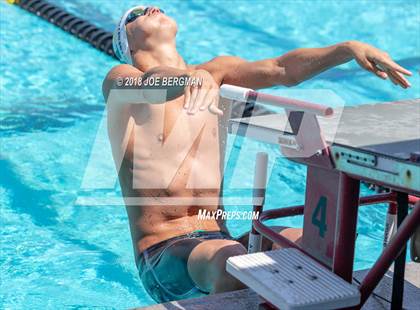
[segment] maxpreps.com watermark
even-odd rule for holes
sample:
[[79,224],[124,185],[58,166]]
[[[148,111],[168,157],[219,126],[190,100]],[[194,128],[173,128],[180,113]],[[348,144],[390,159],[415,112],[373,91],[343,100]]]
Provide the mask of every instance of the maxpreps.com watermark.
[[212,211],[204,209],[199,209],[198,212],[198,219],[201,220],[254,220],[258,219],[259,215],[259,212],[253,211],[228,211],[220,209]]

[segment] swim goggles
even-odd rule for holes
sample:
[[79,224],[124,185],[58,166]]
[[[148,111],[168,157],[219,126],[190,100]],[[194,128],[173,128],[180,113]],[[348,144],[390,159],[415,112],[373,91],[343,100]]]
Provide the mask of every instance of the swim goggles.
[[[132,22],[138,18],[138,17],[146,15],[150,7],[145,7],[147,8],[137,8],[131,11],[127,17],[125,23],[125,25]],[[164,13],[164,11],[163,10],[159,8],[159,12]]]

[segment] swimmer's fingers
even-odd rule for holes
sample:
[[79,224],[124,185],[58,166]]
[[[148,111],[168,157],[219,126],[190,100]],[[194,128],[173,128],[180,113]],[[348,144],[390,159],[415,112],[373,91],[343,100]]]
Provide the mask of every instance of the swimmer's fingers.
[[374,63],[373,64],[373,70],[374,70],[373,72],[379,77],[385,80],[386,78],[387,80],[388,76],[387,72],[378,66]]
[[389,78],[393,84],[398,86],[399,84],[391,74],[388,74]]
[[223,111],[218,107],[219,98],[218,96],[214,98],[212,103],[210,104],[208,108],[209,112],[217,115],[221,116],[223,115]]
[[215,85],[210,88],[207,94],[205,99],[201,102],[200,107],[200,111],[203,111],[210,107],[219,98],[219,88]]
[[383,79],[387,79],[389,77],[392,82],[396,85],[400,85],[401,87],[406,88],[410,87],[411,85],[404,76],[400,73],[395,71],[384,65],[382,65],[380,61],[374,62],[366,59],[363,61],[359,61],[362,66],[362,67],[378,76],[379,77]]
[[393,79],[397,81],[398,84],[404,88],[407,88],[411,86],[410,82],[403,76],[406,75],[411,76],[412,74],[411,72],[402,67],[396,63],[388,56],[383,56],[385,57],[381,57],[373,59],[373,63],[374,61],[383,71],[387,72],[387,74],[392,76]]
[[206,108],[210,105],[213,100],[213,90],[217,90],[218,86],[209,72],[205,70],[200,69],[194,71],[191,76],[197,81],[191,85],[192,89],[191,96],[188,106],[188,114],[195,114],[199,109],[200,111],[203,107]]
[[199,95],[200,90],[199,88],[195,86],[191,86],[192,92],[191,90],[191,95],[188,106],[188,113],[191,114],[191,112],[194,108],[195,103],[198,95]]
[[399,72],[398,72],[383,64],[381,64],[378,60],[378,64],[373,63],[372,66],[374,68],[372,72],[373,72],[379,76],[376,72],[384,72],[380,74],[385,74],[395,85],[399,85],[404,88],[407,88],[411,86],[411,85],[405,77]]
[[388,75],[399,85],[404,88],[407,88],[411,86],[411,85],[404,76],[400,73],[392,70],[388,70]]
[[355,59],[362,67],[378,76],[383,79],[390,78],[392,82],[397,82],[397,84],[405,88],[411,86],[407,79],[403,75],[409,76],[413,74],[410,71],[404,68],[393,61],[389,54],[374,47],[364,43],[355,41],[351,45],[351,50]]
[[398,72],[408,76],[410,76],[413,74],[408,70],[399,65],[395,62],[388,56],[385,57],[376,59],[373,60],[378,63],[384,68]]
[[191,88],[189,85],[185,87],[184,94],[184,109],[188,109],[190,101],[191,95]]
[[406,80],[402,77],[397,75],[399,74],[395,72],[390,71],[392,70],[387,70],[387,75],[388,73],[389,78],[392,82],[393,84],[398,86],[398,85],[404,88],[407,88],[411,85],[407,82],[409,81],[403,81]]
[[370,61],[367,59],[359,59],[358,62],[364,69],[373,73],[379,77],[383,79],[385,79],[387,78],[387,74],[377,66],[376,65],[375,63]]
[[198,94],[195,98],[193,105],[191,106],[190,107],[188,111],[189,114],[195,114],[199,109],[203,101],[204,102],[205,102],[207,94],[209,90],[208,88],[204,87],[200,87],[198,93]]

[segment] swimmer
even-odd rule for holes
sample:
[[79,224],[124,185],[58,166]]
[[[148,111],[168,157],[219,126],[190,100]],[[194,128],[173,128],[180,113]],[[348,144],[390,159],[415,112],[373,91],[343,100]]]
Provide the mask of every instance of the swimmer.
[[[139,6],[128,10],[121,19],[115,31],[113,41],[115,54],[124,63],[111,69],[103,83],[103,93],[107,103],[109,137],[122,191],[124,196],[136,261],[140,277],[148,293],[159,303],[163,302],[240,289],[246,287],[225,271],[226,260],[231,256],[245,254],[248,234],[236,239],[231,237],[223,219],[198,219],[198,213],[204,209],[212,212],[224,206],[220,204],[224,147],[223,139],[224,103],[220,102],[218,92],[220,86],[225,83],[255,89],[265,88],[277,85],[291,87],[311,78],[332,67],[354,60],[363,68],[380,78],[405,88],[411,86],[406,77],[412,74],[393,61],[387,53],[368,44],[356,41],[348,41],[321,48],[299,48],[278,57],[251,62],[236,56],[220,56],[196,65],[187,64],[176,48],[177,23],[159,8]],[[165,98],[145,98],[143,102],[130,95],[110,96],[111,92],[119,87],[121,79],[151,78],[195,79],[201,81],[192,85],[169,85],[159,88],[166,91]],[[278,228],[279,233],[293,241],[300,242],[301,230],[293,228]],[[264,238],[263,250],[269,250],[274,246]]]

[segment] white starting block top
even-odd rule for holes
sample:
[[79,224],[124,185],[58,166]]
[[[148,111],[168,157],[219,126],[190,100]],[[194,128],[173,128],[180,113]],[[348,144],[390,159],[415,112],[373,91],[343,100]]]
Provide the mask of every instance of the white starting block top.
[[277,250],[230,257],[227,262],[227,271],[235,277],[255,291],[261,296],[277,307],[282,310],[307,309],[335,309],[353,306],[360,304],[360,293],[357,287],[345,281],[324,267],[301,252],[296,249],[288,248]]
[[[334,161],[335,169],[369,180],[374,181],[384,186],[394,188],[401,188],[420,195],[420,163],[418,159],[420,155],[420,99],[404,100],[404,101],[362,105],[344,108],[341,115],[335,114],[330,117],[318,119],[321,132],[330,146]],[[229,124],[229,133],[246,135],[246,137],[269,143],[278,144],[287,126],[288,121],[286,114],[271,114],[247,118],[230,119]],[[332,141],[324,134],[335,133]],[[333,124],[339,123],[335,131]],[[247,128],[241,131],[240,128]]]

